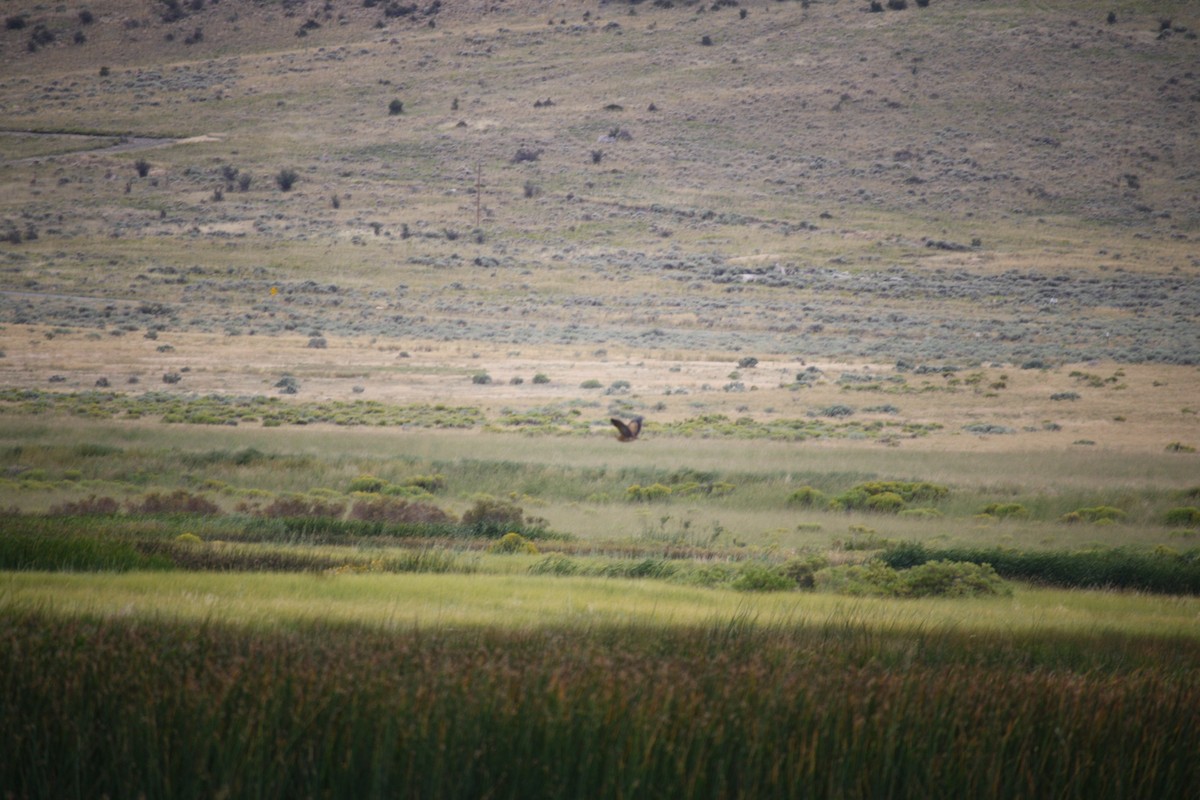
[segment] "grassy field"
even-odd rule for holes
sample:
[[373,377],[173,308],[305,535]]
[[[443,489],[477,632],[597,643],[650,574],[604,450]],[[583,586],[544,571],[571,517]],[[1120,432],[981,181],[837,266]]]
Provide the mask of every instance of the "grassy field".
[[[1194,710],[1200,703],[1200,144],[1197,12],[1192,2],[1038,3],[800,1],[675,2],[128,2],[49,5],[7,0],[0,44],[0,790],[15,797],[658,797],[1186,797],[1200,792]],[[609,417],[645,416],[639,441],[616,443]]]

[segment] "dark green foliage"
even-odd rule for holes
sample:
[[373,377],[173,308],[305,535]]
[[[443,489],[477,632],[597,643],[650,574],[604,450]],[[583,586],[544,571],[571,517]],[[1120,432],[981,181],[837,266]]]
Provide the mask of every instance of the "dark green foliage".
[[1010,589],[990,565],[958,561],[926,561],[907,568],[897,569],[881,559],[874,559],[864,564],[834,567],[819,571],[814,575],[816,586],[824,590],[859,596],[877,596],[903,598],[941,596],[958,598],[1012,593]]
[[363,474],[352,480],[348,487],[350,492],[356,492],[379,493],[388,485],[388,482],[373,475]]
[[814,587],[816,573],[829,566],[829,561],[825,556],[812,556],[792,558],[779,567],[779,572],[791,580],[795,586],[804,589],[810,589]]
[[1127,516],[1123,510],[1110,506],[1103,505],[1099,506],[1080,508],[1066,514],[1061,518],[1061,522],[1074,523],[1080,522],[1109,523],[1121,521]]
[[980,509],[979,514],[1001,518],[1024,518],[1029,516],[1029,511],[1025,506],[1019,503],[990,503]]
[[883,481],[871,481],[858,484],[830,501],[830,507],[841,510],[863,510],[884,513],[897,513],[905,509],[909,502],[936,503],[950,494],[947,486],[925,482]]
[[518,631],[372,630],[315,625],[293,630],[247,632],[215,623],[74,619],[21,611],[0,618],[0,784],[15,796],[328,797],[999,797],[1038,796],[1073,797],[1195,797],[1200,786],[1200,726],[1194,724],[1200,693],[1191,671],[1200,654],[1195,643],[1092,635],[974,638],[941,631],[879,632],[836,620],[809,628],[759,629],[742,621],[675,629],[640,627]]
[[797,588],[797,581],[776,567],[754,562],[747,562],[741,566],[739,573],[730,585],[734,589],[740,591],[768,592],[792,590]]
[[388,106],[388,111],[389,115],[399,115],[403,113],[404,107],[403,102],[398,99],[392,99]]
[[299,177],[298,173],[292,169],[284,168],[277,173],[275,180],[277,185],[280,190],[286,192],[291,190]]
[[1053,551],[1021,551],[998,548],[930,548],[914,542],[891,547],[880,556],[882,562],[896,569],[908,568],[939,560],[961,561],[990,565],[1004,578],[1070,588],[1116,588],[1168,594],[1200,594],[1200,550],[1195,549],[1181,553],[1166,551],[1145,551],[1128,548],[1095,549],[1075,552]]
[[1170,509],[1165,516],[1165,520],[1166,524],[1176,526],[1180,525],[1193,527],[1200,526],[1200,508],[1189,506],[1187,507],[1178,507]]
[[823,492],[813,487],[805,485],[801,487],[793,492],[788,498],[788,504],[807,508],[822,508],[828,505],[828,496]]
[[32,530],[14,530],[10,527],[0,537],[0,568],[8,570],[69,571],[110,571],[149,570],[171,568],[170,560],[162,557],[145,555],[128,541],[95,538],[87,535],[71,536],[47,535],[36,528]]

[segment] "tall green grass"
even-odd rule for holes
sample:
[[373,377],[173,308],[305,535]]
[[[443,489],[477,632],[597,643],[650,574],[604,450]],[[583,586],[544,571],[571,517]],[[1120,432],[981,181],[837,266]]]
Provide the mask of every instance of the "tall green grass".
[[1181,552],[1162,549],[1147,551],[1130,548],[1109,548],[1072,551],[1024,551],[994,547],[930,547],[916,543],[907,543],[887,549],[880,558],[891,567],[902,569],[941,560],[990,564],[1000,576],[1042,584],[1074,588],[1116,588],[1168,594],[1200,594],[1200,547]]
[[254,632],[219,625],[124,620],[66,619],[31,611],[0,617],[0,790],[16,797],[144,797],[659,797],[1189,797],[1200,791],[1200,731],[1193,714],[1200,703],[1196,643],[1123,637],[1057,636],[1050,643],[927,631],[894,635],[845,623],[763,629],[742,618],[677,629],[635,626],[524,631],[431,629],[396,632],[314,625]]

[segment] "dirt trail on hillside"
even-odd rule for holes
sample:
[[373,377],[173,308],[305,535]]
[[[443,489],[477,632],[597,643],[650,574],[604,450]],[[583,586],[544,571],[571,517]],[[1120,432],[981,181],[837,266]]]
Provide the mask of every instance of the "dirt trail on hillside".
[[[74,140],[85,144],[90,141],[97,142],[96,146],[91,147],[85,146],[60,153],[53,153],[6,161],[11,164],[33,163],[64,156],[97,155],[138,151],[182,144],[218,141],[222,138],[218,135],[210,134],[180,138],[96,133],[98,134],[65,133],[28,130],[0,130],[0,137],[11,136],[43,137],[69,141]],[[100,144],[114,139],[118,141],[114,144]]]

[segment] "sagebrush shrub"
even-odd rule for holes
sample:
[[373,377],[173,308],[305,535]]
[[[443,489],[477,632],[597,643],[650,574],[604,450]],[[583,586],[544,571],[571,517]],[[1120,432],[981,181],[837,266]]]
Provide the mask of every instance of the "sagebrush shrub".
[[291,190],[299,177],[298,173],[294,170],[285,168],[278,173],[275,178],[277,185],[281,191],[287,192]]
[[479,526],[486,525],[492,526],[499,525],[520,528],[524,520],[524,513],[522,508],[514,503],[488,495],[477,496],[475,504],[462,515],[462,524]]
[[345,504],[297,495],[285,495],[274,499],[271,503],[261,509],[257,514],[266,517],[299,518],[313,518],[317,517],[332,518],[340,518],[345,510]]
[[357,500],[350,509],[349,519],[356,520],[397,524],[414,523],[441,524],[454,522],[454,518],[442,509],[429,503],[408,501],[400,498],[382,496]]
[[150,492],[139,501],[128,501],[126,505],[130,513],[155,514],[174,514],[178,513],[214,515],[220,512],[219,507],[202,495],[195,495],[181,488],[170,493]]
[[52,506],[49,510],[49,514],[54,515],[72,516],[83,515],[107,515],[116,514],[119,510],[119,503],[112,497],[91,495],[86,500],[70,501]]

